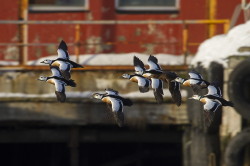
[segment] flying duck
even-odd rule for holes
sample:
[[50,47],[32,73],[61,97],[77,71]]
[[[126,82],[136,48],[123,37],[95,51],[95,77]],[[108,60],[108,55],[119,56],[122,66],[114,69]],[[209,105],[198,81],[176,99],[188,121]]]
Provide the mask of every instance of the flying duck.
[[70,74],[71,68],[83,68],[83,66],[74,62],[69,59],[68,48],[65,42],[62,40],[58,47],[57,54],[58,52],[58,56],[57,59],[53,60],[47,59],[39,63],[49,64],[51,66],[58,66],[61,72],[63,77],[68,80],[72,77],[71,76]]
[[200,73],[197,72],[193,70],[188,73],[190,78],[188,79],[184,79],[180,77],[175,78],[174,81],[181,83],[185,86],[188,86],[192,88],[194,93],[197,94],[200,89],[208,88],[207,87],[211,84],[208,81],[204,80]]
[[204,96],[194,95],[190,98],[188,99],[193,99],[198,100],[204,104],[203,109],[204,109],[205,123],[208,126],[212,123],[215,113],[218,108],[222,106],[227,106],[234,107],[234,104],[230,101],[228,101],[223,98],[222,97],[220,88],[218,86],[210,84],[207,88],[208,88],[208,93],[205,95]]
[[137,74],[129,75],[131,74],[123,74],[122,77],[128,79],[133,82],[136,82],[138,84],[139,90],[142,93],[148,92],[150,87],[151,82],[150,80],[146,78],[141,75]]
[[[149,69],[147,70],[146,71],[143,63],[138,57],[134,56],[134,64],[136,72],[137,73],[142,73],[143,76],[149,79],[155,78],[153,79],[158,79],[167,83],[170,92],[173,100],[176,105],[179,106],[181,105],[181,98],[180,87],[180,83],[179,83],[175,81],[171,81],[178,77],[176,73],[175,72],[167,71],[163,71],[158,63],[158,59],[155,57],[151,55],[150,55],[148,59],[148,61]],[[159,91],[157,92],[158,96],[159,94],[163,95],[164,94]],[[162,83],[158,84],[161,85],[162,85]]]
[[51,84],[55,85],[55,93],[57,97],[57,100],[61,102],[65,102],[66,98],[65,91],[65,86],[77,87],[76,86],[76,82],[75,84],[74,80],[67,80],[64,78],[62,76],[58,67],[54,66],[51,66],[50,69],[52,73],[52,76],[47,77],[41,76],[38,79],[38,80],[43,81],[45,81]]
[[121,127],[124,126],[124,119],[123,106],[129,106],[133,105],[132,101],[129,99],[122,98],[122,97],[118,95],[118,92],[116,95],[112,94],[113,95],[106,94],[108,93],[106,89],[106,93],[105,94],[95,93],[91,96],[93,96],[93,98],[99,99],[106,103],[108,108],[112,113],[116,122],[120,128]]

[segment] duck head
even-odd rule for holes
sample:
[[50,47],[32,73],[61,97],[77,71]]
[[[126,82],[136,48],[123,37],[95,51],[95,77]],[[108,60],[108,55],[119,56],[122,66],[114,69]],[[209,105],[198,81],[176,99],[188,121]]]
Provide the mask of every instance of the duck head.
[[47,77],[41,76],[38,78],[38,80],[43,81],[47,81]]
[[48,59],[46,59],[41,62],[39,63],[50,64],[52,63],[52,60]]
[[122,77],[128,79],[130,78],[130,75],[128,74],[123,74]]

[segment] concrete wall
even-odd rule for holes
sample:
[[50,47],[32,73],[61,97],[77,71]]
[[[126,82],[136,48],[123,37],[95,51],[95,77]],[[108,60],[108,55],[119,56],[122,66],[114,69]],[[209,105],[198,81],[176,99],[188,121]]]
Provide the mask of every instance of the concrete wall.
[[[107,111],[106,104],[91,98],[92,92],[102,91],[106,88],[112,88],[119,91],[122,96],[130,92],[138,92],[138,88],[136,84],[120,77],[124,73],[131,73],[127,71],[72,71],[72,78],[77,84],[77,88],[67,87],[66,88],[68,98],[67,98],[66,103],[60,103],[56,101],[56,97],[54,93],[54,86],[50,84],[36,80],[40,75],[49,76],[51,71],[1,71],[0,78],[0,122],[32,122],[52,124],[61,124],[70,125],[74,124],[78,125],[95,124],[114,124],[112,117]],[[124,107],[126,122],[127,124],[133,126],[144,126],[148,124],[188,124],[185,101],[182,106],[178,107],[172,103],[170,97],[164,97],[165,102],[159,106],[156,102],[154,98],[140,98],[132,97],[134,104],[132,107]],[[78,95],[78,97],[71,94],[84,94],[84,92],[88,95]],[[153,92],[148,92],[149,95]],[[44,95],[49,94],[47,97]]]

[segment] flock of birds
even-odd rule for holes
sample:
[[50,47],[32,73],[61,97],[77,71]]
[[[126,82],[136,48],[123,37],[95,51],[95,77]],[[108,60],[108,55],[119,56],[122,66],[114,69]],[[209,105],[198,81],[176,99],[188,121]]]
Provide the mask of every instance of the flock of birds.
[[[160,104],[163,103],[163,83],[166,83],[167,85],[173,101],[177,106],[181,106],[182,98],[180,88],[181,84],[192,88],[194,95],[190,99],[198,100],[204,104],[203,108],[204,110],[205,122],[210,125],[214,117],[216,111],[219,107],[224,106],[228,106],[233,107],[233,102],[223,99],[221,91],[219,87],[216,83],[210,83],[204,79],[198,72],[194,71],[189,71],[189,78],[187,79],[179,77],[175,72],[167,71],[163,70],[160,66],[156,57],[150,55],[147,62],[149,67],[150,68],[146,69],[143,62],[139,58],[135,56],[133,61],[135,70],[134,74],[123,74],[122,77],[127,79],[138,84],[139,90],[142,93],[148,92],[151,86],[153,90],[156,101]],[[58,101],[65,102],[66,98],[65,91],[65,86],[76,87],[76,83],[71,78],[71,73],[70,75],[71,68],[81,68],[84,67],[74,62],[69,59],[68,48],[65,42],[62,40],[57,50],[58,58],[53,60],[46,59],[40,63],[49,64],[52,76],[47,77],[41,76],[38,80],[47,82],[55,85],[55,93]],[[133,102],[129,99],[121,97],[117,91],[109,88],[107,88],[104,93],[93,93],[92,96],[93,98],[101,100],[106,103],[108,108],[112,114],[119,127],[124,126],[124,119],[123,106],[132,106]],[[199,92],[203,89],[207,89],[208,93],[205,95],[199,95]]]

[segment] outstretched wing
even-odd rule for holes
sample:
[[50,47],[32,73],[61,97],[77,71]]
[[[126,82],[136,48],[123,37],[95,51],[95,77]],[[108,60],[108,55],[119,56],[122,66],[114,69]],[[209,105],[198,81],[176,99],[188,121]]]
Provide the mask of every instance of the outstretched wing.
[[106,94],[109,95],[118,95],[119,93],[119,92],[114,90],[110,88],[106,88],[108,89],[105,89]]
[[164,96],[163,89],[163,81],[158,79],[152,78],[151,79],[152,83],[151,85],[153,89],[154,95],[157,102],[159,104],[163,103],[163,94]]
[[158,63],[158,59],[155,57],[151,55],[150,55],[148,59],[149,70],[153,70],[151,69],[156,70],[161,70],[161,68]]
[[124,125],[124,121],[123,106],[123,102],[120,100],[116,98],[110,98],[111,104],[113,106],[111,106],[114,117],[115,120],[119,127],[125,126]]
[[180,106],[182,101],[182,98],[180,90],[180,83],[179,83],[175,81],[174,82],[170,81],[169,82],[169,90],[171,94],[172,98],[174,102],[177,106]]
[[58,52],[58,58],[60,58],[64,59],[69,60],[68,48],[65,42],[62,40],[58,47],[57,54]]
[[203,107],[204,109],[204,114],[205,124],[207,127],[210,126],[214,118],[214,117],[216,110],[222,105],[219,102],[211,100],[211,99],[206,98],[206,102]]
[[52,76],[62,77],[61,73],[58,67],[56,66],[50,66],[50,69],[52,73]]
[[143,93],[148,92],[149,91],[150,81],[149,79],[142,77],[137,76],[138,83],[139,89],[140,92]]
[[62,81],[57,80],[53,81],[55,82],[55,93],[57,97],[57,100],[61,102],[65,102],[66,98],[65,92],[65,88],[64,83],[60,82]]
[[207,87],[208,91],[207,95],[212,95],[218,97],[222,97],[221,89],[217,86],[215,84],[211,84]]
[[134,60],[133,61],[135,69],[135,72],[138,74],[142,75],[144,73],[145,69],[144,63],[138,58],[139,57],[134,56]]
[[202,75],[197,72],[193,70],[188,73],[191,79],[194,79],[203,80],[203,77],[201,76]]

